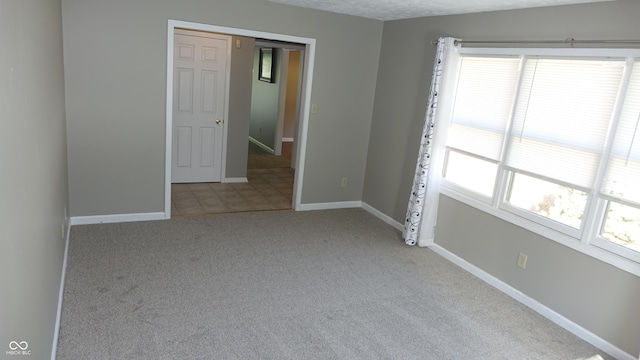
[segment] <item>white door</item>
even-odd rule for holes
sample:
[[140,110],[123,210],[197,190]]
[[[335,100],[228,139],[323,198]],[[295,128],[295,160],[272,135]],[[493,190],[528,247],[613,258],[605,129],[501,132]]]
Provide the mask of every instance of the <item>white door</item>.
[[173,114],[172,183],[199,182],[221,182],[225,118],[226,96],[228,85],[227,73],[229,37],[223,35],[176,30],[174,37],[174,71]]

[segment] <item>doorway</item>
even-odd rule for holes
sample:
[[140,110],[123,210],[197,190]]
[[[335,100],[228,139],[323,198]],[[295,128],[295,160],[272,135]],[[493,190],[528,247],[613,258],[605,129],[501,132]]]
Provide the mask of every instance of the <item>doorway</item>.
[[[302,85],[300,93],[300,114],[298,122],[298,128],[296,132],[295,163],[296,172],[293,181],[293,193],[291,201],[294,210],[299,210],[301,203],[301,198],[304,176],[304,165],[309,116],[310,102],[315,49],[315,39],[298,37],[294,36],[218,26],[173,20],[168,20],[167,49],[167,84],[165,154],[165,218],[171,218],[171,193],[173,126],[174,120],[173,116],[174,46],[174,33],[177,28],[249,37],[285,42],[302,44],[304,51],[303,67],[304,71]],[[225,168],[225,159],[222,158],[222,172]]]

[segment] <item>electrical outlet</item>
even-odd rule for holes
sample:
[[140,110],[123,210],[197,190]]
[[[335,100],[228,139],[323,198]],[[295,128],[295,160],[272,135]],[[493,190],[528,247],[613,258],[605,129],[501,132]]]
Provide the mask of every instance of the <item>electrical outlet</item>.
[[520,253],[519,253],[517,261],[517,266],[523,269],[527,268],[526,267],[527,260],[528,256],[526,254]]
[[343,177],[341,180],[341,187],[347,187],[348,185],[348,179],[347,177]]

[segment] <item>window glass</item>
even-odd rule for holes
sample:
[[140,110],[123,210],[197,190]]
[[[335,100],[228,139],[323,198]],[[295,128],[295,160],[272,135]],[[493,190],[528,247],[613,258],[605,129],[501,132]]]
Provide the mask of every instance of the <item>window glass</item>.
[[603,228],[601,234],[607,240],[616,244],[626,247],[635,251],[640,252],[640,209],[633,207],[624,205],[616,202],[610,201],[608,207]]
[[497,164],[451,150],[448,153],[447,164],[445,170],[444,178],[470,190],[489,197],[493,196],[494,187],[497,173]]
[[510,204],[522,209],[571,227],[576,229],[580,228],[587,201],[587,195],[585,192],[532,177],[517,173],[513,173],[512,176],[507,200]]

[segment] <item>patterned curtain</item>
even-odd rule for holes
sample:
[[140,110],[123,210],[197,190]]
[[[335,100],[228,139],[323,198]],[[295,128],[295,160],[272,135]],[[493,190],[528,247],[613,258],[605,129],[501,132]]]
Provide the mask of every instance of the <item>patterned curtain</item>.
[[[421,227],[432,232],[435,225],[435,218],[437,210],[437,205],[439,181],[440,174],[433,169],[432,162],[436,159],[434,151],[434,141],[440,140],[440,144],[446,142],[446,131],[436,132],[436,122],[439,109],[443,98],[441,93],[443,80],[447,69],[446,61],[456,53],[455,38],[439,38],[438,41],[427,107],[425,122],[423,128],[416,169],[405,221],[403,233],[403,238],[408,245],[415,245],[419,240]],[[433,234],[427,234],[432,242]],[[437,124],[445,128],[449,127],[444,124]],[[423,212],[429,217],[423,219]],[[425,209],[425,204],[432,205]],[[444,137],[443,139],[436,139],[434,135],[439,138]],[[428,220],[428,224],[422,223]]]

